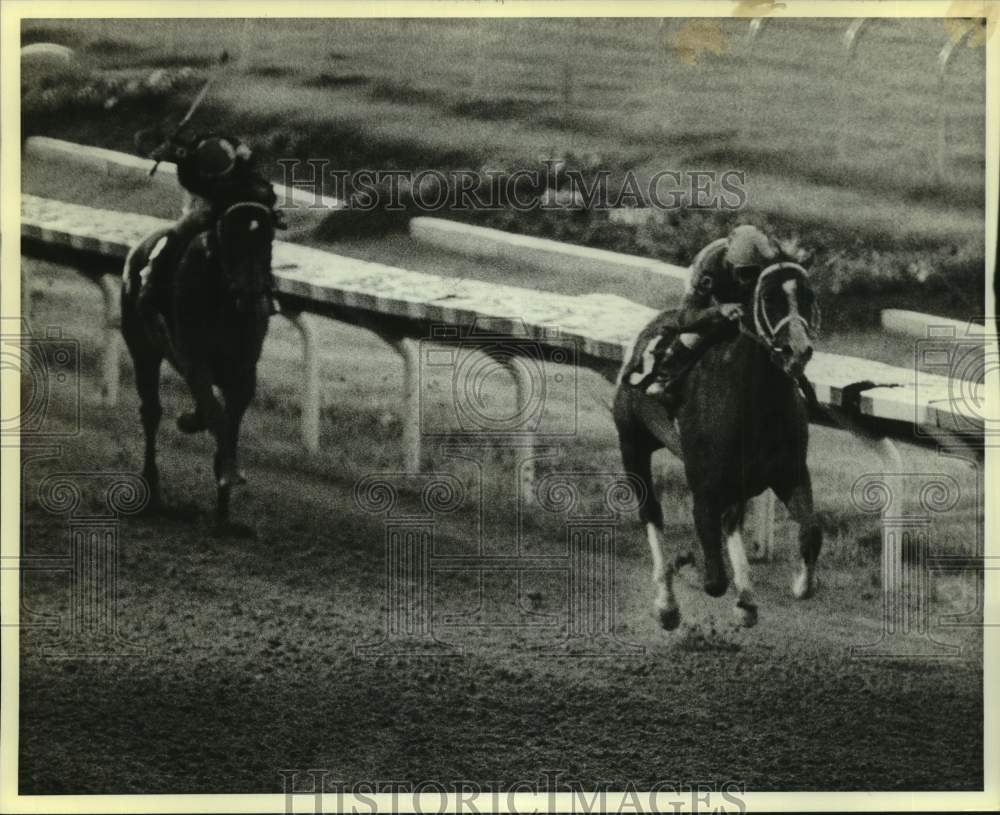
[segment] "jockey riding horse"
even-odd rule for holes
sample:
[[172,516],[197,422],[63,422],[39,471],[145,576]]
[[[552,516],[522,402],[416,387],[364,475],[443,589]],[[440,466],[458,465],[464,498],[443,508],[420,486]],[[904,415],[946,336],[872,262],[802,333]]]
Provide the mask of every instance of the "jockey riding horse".
[[676,315],[675,326],[680,329],[670,342],[667,338],[674,330],[665,330],[650,343],[642,357],[645,370],[631,370],[626,381],[632,386],[645,386],[646,395],[656,398],[672,414],[676,412],[682,379],[717,333],[720,324],[740,321],[761,271],[766,267],[782,259],[780,251],[773,241],[754,226],[744,225],[735,228],[727,238],[721,238],[704,247],[694,258],[684,298]]
[[[151,255],[147,267],[140,272],[142,282],[138,298],[140,313],[150,321],[164,311],[168,280],[173,268],[193,238],[211,228],[228,208],[238,203],[253,202],[265,205],[271,212],[275,228],[284,228],[279,211],[275,209],[276,196],[272,186],[260,173],[256,167],[249,147],[235,138],[210,133],[199,135],[176,133],[152,152],[151,157],[157,161],[170,160],[176,162],[178,181],[189,195],[183,216],[166,235]],[[273,296],[273,278],[268,274],[267,293],[272,314],[276,312]]]
[[150,154],[153,159],[176,161],[179,184],[191,195],[183,217],[172,228],[156,230],[132,248],[124,265],[122,295],[122,333],[133,360],[146,445],[143,474],[151,488],[150,508],[160,505],[155,441],[163,409],[159,397],[160,366],[165,358],[183,377],[194,400],[194,409],[178,416],[177,427],[187,434],[209,429],[216,441],[215,470],[217,491],[216,530],[222,534],[245,534],[247,527],[229,522],[230,491],[245,480],[237,465],[240,424],[256,390],[256,370],[271,315],[275,313],[274,286],[271,265],[274,228],[283,226],[274,208],[276,197],[270,183],[255,169],[249,149],[234,138],[211,134],[198,136],[176,132]]
[[785,256],[768,237],[752,226],[742,226],[704,248],[693,261],[688,289],[680,308],[659,313],[638,335],[621,371],[612,411],[618,433],[623,467],[643,484],[644,497],[638,511],[652,551],[657,610],[662,627],[670,631],[679,625],[680,615],[672,580],[682,568],[695,562],[692,550],[665,537],[662,506],[653,483],[651,454],[665,446],[682,460],[693,501],[693,521],[702,548],[704,588],[710,596],[722,596],[729,583],[720,548],[724,538],[737,590],[736,613],[743,626],[756,623],[757,607],[742,539],[745,502],[771,488],[798,524],[802,567],[792,586],[796,598],[814,594],[822,531],[815,513],[807,458],[809,416],[821,408],[804,370],[812,356],[819,313],[805,267]]

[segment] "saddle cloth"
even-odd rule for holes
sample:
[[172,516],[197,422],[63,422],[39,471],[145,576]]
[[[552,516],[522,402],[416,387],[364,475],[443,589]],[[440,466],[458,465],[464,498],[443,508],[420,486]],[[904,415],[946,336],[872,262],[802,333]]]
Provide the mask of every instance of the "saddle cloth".
[[679,309],[669,309],[660,313],[638,336],[626,365],[624,381],[633,386],[642,386],[653,373],[661,353],[681,330],[677,318],[679,313]]

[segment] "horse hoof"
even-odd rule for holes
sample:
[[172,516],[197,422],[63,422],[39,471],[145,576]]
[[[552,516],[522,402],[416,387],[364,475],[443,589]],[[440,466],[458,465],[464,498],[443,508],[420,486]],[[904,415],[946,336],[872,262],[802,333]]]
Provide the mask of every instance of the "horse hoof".
[[758,620],[758,610],[756,605],[751,602],[740,601],[735,607],[734,612],[737,623],[743,627],[748,628],[755,626]]
[[246,484],[247,480],[244,473],[241,471],[232,471],[221,476],[218,481],[218,487],[223,489],[227,488],[236,487]]
[[678,607],[662,608],[658,609],[658,617],[660,626],[667,631],[673,631],[679,626],[681,619],[680,611]]
[[721,597],[726,593],[728,586],[728,581],[726,577],[722,577],[721,579],[713,580],[712,581],[706,580],[703,586],[704,590],[709,596],[716,597]]
[[797,576],[793,584],[793,594],[795,598],[800,600],[812,597],[815,593],[816,587],[816,583],[815,578],[811,580],[805,572]]
[[177,417],[176,423],[177,428],[182,432],[188,434],[192,434],[203,431],[208,428],[202,418],[196,412],[186,412]]

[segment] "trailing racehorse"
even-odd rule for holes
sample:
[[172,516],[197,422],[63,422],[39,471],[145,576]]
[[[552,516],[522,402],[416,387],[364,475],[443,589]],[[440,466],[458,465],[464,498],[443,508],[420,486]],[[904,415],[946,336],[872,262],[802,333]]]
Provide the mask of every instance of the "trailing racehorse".
[[[694,561],[689,545],[670,552],[664,537],[662,508],[652,484],[651,454],[664,446],[682,458],[694,503],[694,522],[704,555],[704,590],[713,597],[724,594],[729,584],[720,549],[725,537],[737,594],[737,616],[745,626],[756,623],[757,607],[741,533],[746,501],[771,487],[798,524],[802,567],[792,586],[796,598],[810,597],[816,587],[816,565],[823,538],[814,513],[810,476],[807,468],[808,404],[799,387],[812,392],[802,373],[813,352],[811,336],[818,314],[805,270],[795,263],[776,263],[760,273],[751,305],[736,324],[719,317],[721,337],[710,343],[682,382],[681,401],[674,421],[657,399],[620,376],[613,409],[625,471],[642,480],[645,494],[639,511],[652,551],[657,610],[661,626],[671,631],[681,622],[672,582],[678,570]],[[674,312],[663,312],[640,333],[622,371],[635,367],[646,346],[668,326],[679,331]]]
[[[217,486],[216,529],[221,532],[248,534],[248,528],[228,522],[231,489],[245,481],[238,468],[237,450],[241,421],[256,389],[256,367],[268,326],[271,307],[268,290],[274,225],[269,207],[257,202],[240,202],[228,207],[209,230],[200,233],[181,250],[163,286],[166,297],[152,320],[139,305],[141,274],[148,274],[148,263],[164,247],[169,230],[157,231],[138,244],[127,258],[123,275],[122,331],[134,364],[145,443],[144,475],[150,486],[152,507],[159,507],[160,493],[156,454],[156,436],[162,412],[159,394],[160,368],[165,357],[182,376],[194,397],[195,410],[178,417],[177,426],[187,433],[208,429],[216,440],[214,470]],[[212,389],[217,387],[222,392],[221,404]]]

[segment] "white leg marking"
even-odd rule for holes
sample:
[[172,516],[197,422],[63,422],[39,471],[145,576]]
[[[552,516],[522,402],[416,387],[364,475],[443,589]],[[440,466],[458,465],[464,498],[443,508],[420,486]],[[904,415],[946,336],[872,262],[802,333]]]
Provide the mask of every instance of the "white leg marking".
[[735,611],[738,621],[747,628],[753,626],[757,620],[757,607],[751,584],[750,568],[745,549],[741,528],[737,526],[734,530],[727,534],[726,539],[727,550],[734,574],[734,582],[737,592],[737,605]]
[[655,582],[662,581],[665,575],[665,561],[663,551],[663,547],[664,543],[662,535],[655,524],[648,522],[646,526],[647,538],[650,546],[653,563],[653,578]]
[[727,549],[734,574],[734,584],[739,592],[750,589],[750,571],[749,562],[746,554],[741,528],[736,528],[726,538]]
[[815,568],[815,563],[812,569],[803,562],[800,570],[793,583],[793,594],[796,599],[806,599],[812,596],[815,592],[816,585]]
[[664,554],[665,541],[659,528],[654,523],[646,523],[646,529],[651,551],[653,563],[653,579],[656,590],[655,607],[662,627],[668,630],[676,628],[680,621],[680,615],[673,589],[673,565],[667,565]]

